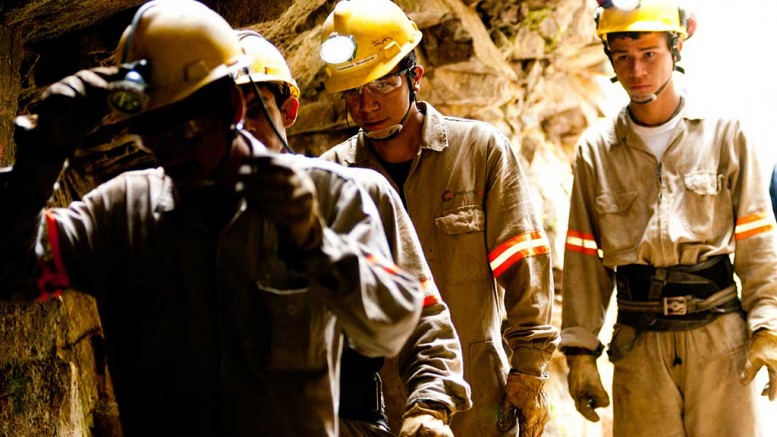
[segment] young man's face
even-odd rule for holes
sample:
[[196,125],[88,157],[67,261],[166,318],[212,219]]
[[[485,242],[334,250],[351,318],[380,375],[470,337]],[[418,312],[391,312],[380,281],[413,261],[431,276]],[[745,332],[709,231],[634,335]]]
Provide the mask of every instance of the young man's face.
[[380,130],[400,123],[408,109],[409,99],[409,89],[405,72],[400,73],[396,67],[395,70],[383,77],[361,87],[342,92],[348,111],[356,124],[367,132]]
[[286,136],[285,128],[291,124],[286,123],[288,117],[284,110],[278,107],[274,93],[265,86],[258,84],[258,89],[261,94],[262,99],[258,98],[254,87],[251,84],[240,86],[246,101],[246,113],[244,119],[245,127],[254,137],[260,141],[270,150],[277,152],[282,152],[283,145],[270,124],[267,116],[262,108],[262,100],[263,99],[270,118],[280,134],[285,138]]
[[634,39],[624,35],[609,40],[609,47],[611,52],[612,62],[616,75],[619,81],[632,98],[656,93],[670,78],[674,67],[673,56],[669,47],[666,34],[659,32],[652,32],[648,33],[639,33],[639,39]]

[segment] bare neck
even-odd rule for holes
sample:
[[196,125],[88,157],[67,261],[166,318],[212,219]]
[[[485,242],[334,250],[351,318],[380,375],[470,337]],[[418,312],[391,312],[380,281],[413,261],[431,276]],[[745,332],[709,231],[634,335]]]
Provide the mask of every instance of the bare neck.
[[424,116],[414,104],[403,126],[401,131],[397,137],[387,141],[371,141],[371,144],[375,151],[385,161],[391,163],[397,163],[410,161],[417,155],[421,145],[421,136]]
[[630,115],[635,122],[644,126],[658,126],[665,123],[674,117],[682,107],[683,101],[681,93],[673,88],[665,90],[654,102],[644,104],[630,103],[628,107]]

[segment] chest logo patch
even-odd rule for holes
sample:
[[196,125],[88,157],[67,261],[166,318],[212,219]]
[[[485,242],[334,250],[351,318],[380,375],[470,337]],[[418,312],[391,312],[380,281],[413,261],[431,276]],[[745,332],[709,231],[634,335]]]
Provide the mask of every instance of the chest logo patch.
[[477,192],[474,190],[466,190],[456,191],[446,190],[442,193],[441,198],[442,202],[449,202],[455,198],[460,196],[469,195],[475,196],[476,195],[482,197],[482,194]]

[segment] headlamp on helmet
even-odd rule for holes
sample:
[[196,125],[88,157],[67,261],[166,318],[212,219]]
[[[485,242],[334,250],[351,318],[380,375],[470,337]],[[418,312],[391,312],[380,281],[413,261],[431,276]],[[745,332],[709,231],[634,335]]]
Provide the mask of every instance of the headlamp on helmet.
[[419,44],[422,34],[416,25],[399,6],[390,0],[340,0],[322,25],[320,56],[325,63],[324,70],[326,74],[324,81],[325,88],[330,92],[339,92],[364,85],[388,74]]
[[321,59],[328,64],[338,64],[352,60],[355,56],[357,47],[354,39],[352,35],[340,35],[336,32],[333,32],[322,44],[320,52]]
[[599,0],[599,7],[596,12],[595,18],[597,26],[596,33],[603,41],[607,42],[607,35],[612,33],[633,32],[668,32],[677,34],[683,40],[689,37],[688,23],[684,9],[680,7],[676,1],[670,0]]
[[120,77],[110,85],[108,101],[112,108],[128,117],[175,103],[188,97],[200,89],[248,64],[249,58],[243,54],[239,42],[230,25],[217,13],[198,1],[190,0],[152,0],[139,8],[132,21],[121,37],[117,51]]

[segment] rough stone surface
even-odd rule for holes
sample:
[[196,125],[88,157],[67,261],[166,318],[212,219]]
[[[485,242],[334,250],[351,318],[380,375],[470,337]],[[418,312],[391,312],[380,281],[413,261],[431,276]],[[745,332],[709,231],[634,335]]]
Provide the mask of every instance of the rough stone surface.
[[[419,96],[447,114],[484,120],[496,125],[510,140],[520,154],[553,246],[553,266],[560,273],[566,227],[567,199],[571,178],[569,164],[575,141],[584,128],[603,111],[595,104],[601,92],[593,79],[603,74],[604,58],[599,44],[593,38],[592,6],[588,0],[396,0],[425,34],[417,54],[426,71]],[[101,351],[102,337],[95,307],[87,297],[75,294],[43,305],[0,305],[0,435],[118,435],[118,415],[112,399],[109,374]],[[120,35],[142,0],[6,0],[0,4],[0,166],[12,163],[11,122],[13,115],[33,112],[41,91],[53,82],[82,68],[109,64]],[[334,6],[335,0],[292,0],[284,2],[259,2],[251,0],[202,1],[222,14],[235,27],[255,29],[278,46],[285,55],[303,92],[299,120],[289,131],[291,144],[299,152],[315,156],[352,134],[341,97],[325,93],[318,50],[321,24]],[[122,134],[123,124],[110,118],[86,141],[64,174],[51,204],[63,205],[84,195],[93,187],[124,170],[154,165],[153,159],[136,148],[131,137]],[[577,415],[567,396],[564,360],[557,354],[551,363],[550,398],[554,416],[545,436],[608,434],[606,422],[591,429]],[[384,373],[385,387],[391,394],[389,405],[392,423],[396,426],[403,407],[403,388],[388,370]]]
[[22,47],[20,39],[14,29],[0,24],[0,167],[9,166],[13,160],[13,153],[12,122],[17,110],[20,91],[19,69],[22,58]]
[[42,304],[0,303],[0,342],[2,353],[0,357],[0,435],[29,436],[49,435],[53,436],[120,435],[118,412],[114,400],[104,352],[102,330],[93,298],[75,292]]

